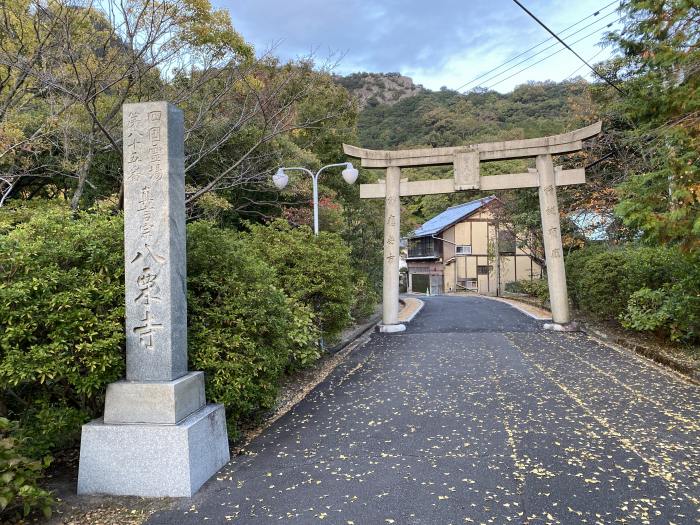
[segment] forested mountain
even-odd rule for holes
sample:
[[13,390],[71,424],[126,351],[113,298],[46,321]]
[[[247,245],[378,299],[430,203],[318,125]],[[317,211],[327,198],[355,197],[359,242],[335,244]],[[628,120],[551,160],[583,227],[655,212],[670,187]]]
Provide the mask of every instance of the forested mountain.
[[392,105],[385,104],[365,107],[360,115],[358,125],[360,141],[364,147],[377,148],[389,148],[424,145],[435,147],[459,145],[487,140],[524,138],[561,132],[572,119],[571,99],[580,97],[586,88],[586,84],[581,82],[554,83],[533,83],[518,86],[512,93],[503,94],[493,91],[474,91],[465,95],[451,90],[444,90],[437,92],[424,90],[412,97],[403,99]]

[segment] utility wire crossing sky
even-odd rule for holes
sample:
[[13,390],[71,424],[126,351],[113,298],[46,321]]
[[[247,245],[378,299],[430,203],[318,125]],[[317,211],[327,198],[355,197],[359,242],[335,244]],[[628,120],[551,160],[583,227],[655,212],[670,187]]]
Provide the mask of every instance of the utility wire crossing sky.
[[[438,0],[431,2],[420,0],[300,0],[292,2],[285,0],[218,0],[218,6],[229,9],[235,27],[262,54],[274,46],[274,53],[284,59],[292,59],[313,53],[319,62],[340,60],[334,71],[341,74],[364,71],[373,72],[399,72],[430,89],[446,88],[464,91],[483,86],[505,93],[526,81],[562,80],[578,75],[591,79],[596,77],[586,66],[511,0]],[[618,1],[594,0],[525,0],[520,2],[583,58],[593,64],[610,57],[612,50],[598,45],[605,33],[619,27]]]

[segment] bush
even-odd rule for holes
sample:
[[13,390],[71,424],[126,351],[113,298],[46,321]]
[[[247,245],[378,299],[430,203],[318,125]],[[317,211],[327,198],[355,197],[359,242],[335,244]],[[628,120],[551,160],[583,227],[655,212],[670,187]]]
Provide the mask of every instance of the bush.
[[352,319],[365,319],[371,316],[375,311],[377,305],[380,301],[379,295],[375,290],[366,274],[360,271],[354,272],[352,281],[353,285],[353,304],[351,310]]
[[694,340],[700,333],[700,273],[698,256],[684,253],[673,247],[649,247],[632,245],[620,247],[591,246],[573,253],[567,258],[567,276],[569,292],[574,303],[579,309],[601,320],[620,320],[625,327],[640,331],[655,331],[674,340]]
[[46,517],[50,517],[53,499],[49,493],[38,486],[43,470],[49,463],[49,459],[42,461],[32,460],[21,454],[21,443],[12,435],[16,430],[16,423],[10,421],[6,418],[0,416],[0,516],[7,516],[13,514],[17,517],[26,516],[34,509],[40,509]]
[[520,293],[535,297],[544,303],[549,302],[549,293],[548,284],[546,279],[526,279],[507,283],[506,286],[506,291],[514,293]]
[[[4,324],[0,336],[0,391],[9,414],[20,423],[19,433],[32,445],[32,457],[39,457],[74,441],[79,436],[80,424],[102,411],[104,389],[107,384],[124,376],[124,338],[123,245],[122,220],[102,214],[83,214],[74,220],[66,208],[45,204],[28,214],[26,209],[3,210],[3,228],[0,232],[0,283],[0,318]],[[14,219],[23,221],[13,226]]]
[[204,222],[198,222],[188,226],[188,288],[189,354],[193,370],[204,370],[207,383],[207,397],[213,401],[225,404],[229,421],[237,421],[258,410],[272,407],[275,402],[279,380],[288,367],[307,364],[320,356],[315,342],[319,336],[313,325],[310,307],[291,301],[276,284],[278,277],[273,269],[260,257],[247,238]]
[[616,319],[626,308],[631,295],[641,288],[657,289],[682,276],[687,266],[686,258],[678,251],[670,248],[633,246],[610,248],[596,246],[573,252],[567,259],[567,277],[570,294],[574,304],[582,310],[592,313],[602,319]]
[[693,267],[694,271],[690,273],[682,280],[668,287],[663,307],[668,316],[668,321],[665,327],[671,339],[677,341],[696,342],[700,340],[700,261],[697,257]]
[[644,287],[632,294],[629,299],[626,311],[621,314],[620,318],[623,326],[632,329],[639,331],[656,331],[667,325],[670,319],[669,313],[665,307],[665,301],[668,290],[662,289],[652,290],[648,288]]
[[[34,459],[77,443],[82,423],[102,413],[106,385],[124,376],[124,297],[123,218],[99,212],[73,214],[64,206],[43,202],[39,205],[0,209],[0,319],[4,320],[0,334],[0,416],[6,413],[18,422],[17,434],[24,444],[23,451]],[[284,266],[278,266],[279,273],[260,256],[253,237],[217,228],[205,221],[188,225],[188,308],[190,369],[206,371],[208,399],[225,404],[232,423],[273,405],[280,376],[290,369],[308,364],[319,356],[313,309],[300,298],[291,299],[277,283],[286,279]],[[351,294],[341,284],[328,282],[320,299]],[[332,252],[339,256],[325,266],[343,264],[343,251]],[[323,238],[317,249],[335,245],[335,239]],[[331,319],[343,318],[332,308],[327,311]],[[264,226],[258,234],[265,238]]]
[[286,221],[276,220],[268,226],[250,225],[250,233],[244,237],[257,249],[260,258],[270,264],[277,270],[278,282],[287,295],[299,303],[312,306],[317,317],[317,323],[324,336],[330,340],[335,339],[351,320],[350,312],[353,301],[353,288],[349,250],[338,235],[323,231],[316,237],[308,227],[293,228]]

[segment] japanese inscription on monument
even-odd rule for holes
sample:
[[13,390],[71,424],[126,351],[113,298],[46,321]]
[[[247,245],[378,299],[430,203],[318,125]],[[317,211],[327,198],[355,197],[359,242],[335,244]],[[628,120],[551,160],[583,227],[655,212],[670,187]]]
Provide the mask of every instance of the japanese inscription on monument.
[[181,111],[163,102],[125,105],[124,115],[125,220],[126,310],[127,380],[172,380],[186,373],[185,227],[184,206],[184,155],[182,146],[183,120]]
[[203,372],[187,371],[184,133],[183,113],[165,101],[123,105],[124,226],[126,329],[126,379],[107,385],[104,417],[85,424],[82,429],[78,486],[78,494],[106,494],[154,497],[189,497],[230,459],[224,405],[206,404]]

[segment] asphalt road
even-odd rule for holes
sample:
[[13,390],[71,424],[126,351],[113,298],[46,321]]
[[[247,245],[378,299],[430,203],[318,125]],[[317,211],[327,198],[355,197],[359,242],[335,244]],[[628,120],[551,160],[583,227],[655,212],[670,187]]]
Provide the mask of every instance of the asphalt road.
[[154,515],[148,524],[240,523],[345,524],[606,524],[611,523],[675,524],[700,523],[700,388],[632,354],[602,346],[582,335],[543,332],[539,323],[503,303],[480,298],[431,297],[404,334],[375,334],[304,400],[249,445],[244,455],[237,456],[191,500],[183,500],[180,507]]

